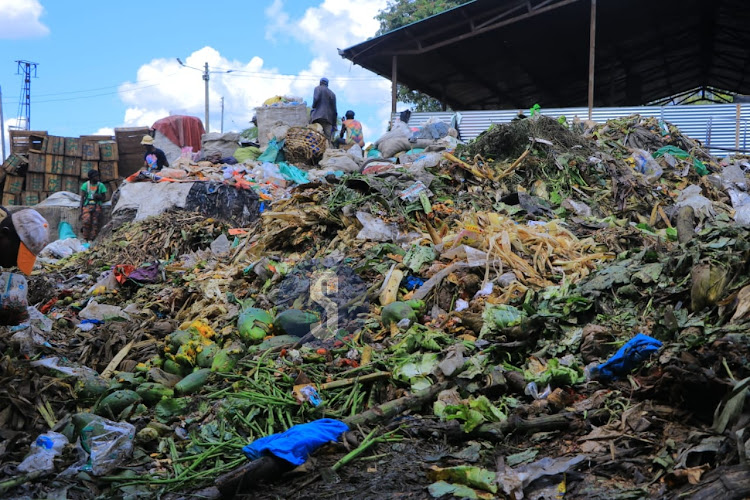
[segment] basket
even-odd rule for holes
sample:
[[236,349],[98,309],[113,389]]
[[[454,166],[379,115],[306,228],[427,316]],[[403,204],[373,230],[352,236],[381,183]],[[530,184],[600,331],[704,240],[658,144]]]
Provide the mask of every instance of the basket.
[[293,163],[304,163],[317,164],[322,158],[327,146],[327,141],[325,136],[312,129],[301,127],[291,127],[287,132],[284,146],[284,150],[286,161]]

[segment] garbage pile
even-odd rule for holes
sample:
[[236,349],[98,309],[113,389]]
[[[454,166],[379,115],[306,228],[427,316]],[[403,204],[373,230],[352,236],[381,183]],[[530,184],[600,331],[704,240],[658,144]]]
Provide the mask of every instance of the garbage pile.
[[492,127],[470,144],[458,144],[446,124],[424,127],[422,148],[388,134],[389,156],[366,150],[349,171],[279,160],[280,143],[268,143],[269,158],[247,171],[223,170],[222,180],[240,185],[253,176],[273,180],[257,221],[248,227],[179,210],[123,225],[88,251],[44,263],[44,272],[32,278],[28,322],[2,330],[0,373],[0,494],[28,498],[143,498],[222,497],[273,498],[312,497],[557,498],[653,497],[740,498],[747,495],[748,422],[750,283],[746,172],[750,165],[744,158],[715,159],[697,142],[657,119],[634,116],[601,124],[567,124],[540,115]]

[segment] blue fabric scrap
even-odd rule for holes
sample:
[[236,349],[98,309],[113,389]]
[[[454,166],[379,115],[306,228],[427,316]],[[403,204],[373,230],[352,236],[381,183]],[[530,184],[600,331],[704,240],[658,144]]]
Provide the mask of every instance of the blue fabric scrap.
[[644,361],[653,353],[657,351],[662,345],[660,341],[641,333],[639,333],[624,345],[606,362],[591,369],[591,376],[602,381],[616,380],[619,376],[627,374]]
[[408,276],[404,281],[404,287],[409,291],[413,290],[420,287],[424,284],[425,280],[419,277],[415,276]]
[[307,459],[309,454],[321,446],[331,441],[336,441],[342,433],[346,432],[350,428],[343,422],[338,420],[325,418],[308,423],[296,425],[286,431],[258,439],[242,448],[242,452],[251,460],[259,459],[264,453],[270,453],[297,466],[303,464]]

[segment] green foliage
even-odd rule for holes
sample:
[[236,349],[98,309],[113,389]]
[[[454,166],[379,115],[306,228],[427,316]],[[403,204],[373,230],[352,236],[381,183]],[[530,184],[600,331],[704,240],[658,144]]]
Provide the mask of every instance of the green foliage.
[[374,18],[380,22],[380,27],[376,35],[378,36],[415,22],[440,13],[444,11],[466,3],[471,0],[390,0],[386,8],[379,12]]
[[[380,11],[374,18],[380,22],[380,27],[376,35],[378,36],[466,3],[471,0],[390,0],[386,8]],[[418,91],[412,90],[405,86],[399,84],[397,92],[399,102],[414,104],[413,111],[418,112],[428,112],[443,111],[443,105],[439,100]]]

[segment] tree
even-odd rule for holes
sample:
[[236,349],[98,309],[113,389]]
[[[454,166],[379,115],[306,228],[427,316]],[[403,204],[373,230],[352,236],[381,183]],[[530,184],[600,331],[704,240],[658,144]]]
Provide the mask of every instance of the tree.
[[[376,35],[381,35],[412,23],[440,13],[444,11],[466,3],[471,0],[389,0],[387,7],[378,13],[375,18],[380,23],[380,27]],[[398,101],[413,104],[416,112],[443,111],[443,106],[440,101],[426,94],[410,89],[403,85],[398,85],[397,94]]]

